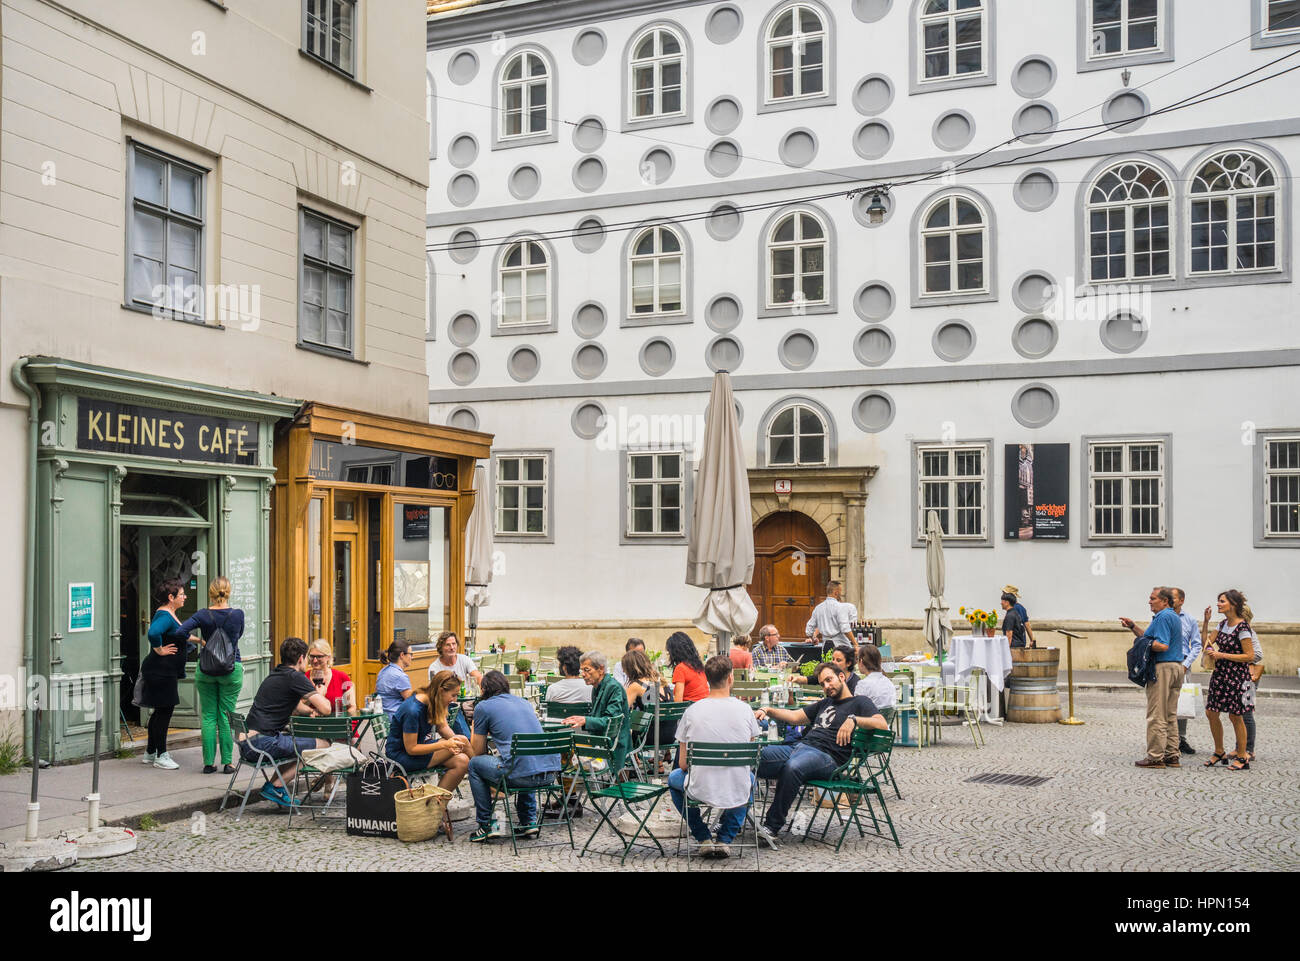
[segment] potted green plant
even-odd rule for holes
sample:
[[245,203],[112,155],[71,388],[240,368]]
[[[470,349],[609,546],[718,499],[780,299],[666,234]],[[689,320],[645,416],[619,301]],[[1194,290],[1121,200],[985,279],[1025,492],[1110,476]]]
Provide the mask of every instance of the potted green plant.
[[523,676],[524,683],[530,679],[532,668],[532,663],[530,659],[520,657],[514,664],[516,672]]

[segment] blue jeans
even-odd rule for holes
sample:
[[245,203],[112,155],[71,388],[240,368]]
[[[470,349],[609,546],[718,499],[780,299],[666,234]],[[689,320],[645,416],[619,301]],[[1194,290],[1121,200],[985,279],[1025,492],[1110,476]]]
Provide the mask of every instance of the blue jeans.
[[[499,782],[506,763],[496,756],[482,755],[471,759],[469,765],[469,782],[475,806],[476,820],[480,827],[491,827],[493,805],[492,790]],[[524,793],[516,796],[516,807],[519,825],[531,825],[537,823],[535,793]],[[512,776],[507,781],[508,787],[539,787],[553,782],[558,772],[548,771],[533,774]]]
[[453,733],[462,735],[468,738],[472,735],[469,723],[466,721],[463,709],[457,712],[451,725]]
[[[695,840],[702,842],[712,838],[698,807],[685,808],[684,796],[687,772],[679,768],[675,768],[669,773],[668,784],[672,801],[677,810],[686,817],[689,829]],[[719,843],[730,844],[738,834],[743,824],[747,805],[743,805],[723,810],[716,838]],[[754,781],[751,774],[751,786]]]
[[837,762],[828,754],[805,743],[801,743],[793,747],[782,745],[766,747],[762,750],[757,773],[758,777],[777,780],[764,822],[774,834],[781,829],[791,806],[805,783],[809,780],[828,777],[838,766]]

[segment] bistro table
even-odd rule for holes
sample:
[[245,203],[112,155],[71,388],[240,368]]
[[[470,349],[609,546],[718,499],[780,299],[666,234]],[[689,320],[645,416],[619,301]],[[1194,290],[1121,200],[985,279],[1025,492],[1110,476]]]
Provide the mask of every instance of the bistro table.
[[1004,689],[1006,676],[1013,670],[1009,643],[1005,635],[983,636],[962,635],[951,638],[950,651],[950,663],[955,664],[955,678],[958,683],[964,681],[975,667],[981,668],[992,687],[991,693],[987,686],[981,685],[981,721],[997,725],[1002,723],[998,708],[999,694]]

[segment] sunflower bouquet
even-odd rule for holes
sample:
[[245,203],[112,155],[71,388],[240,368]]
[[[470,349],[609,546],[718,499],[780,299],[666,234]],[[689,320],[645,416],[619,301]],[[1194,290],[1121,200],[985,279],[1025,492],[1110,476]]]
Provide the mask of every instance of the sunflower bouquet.
[[998,620],[998,615],[996,611],[961,606],[958,610],[959,615],[966,618],[972,629],[982,633],[986,629],[991,630],[996,627]]

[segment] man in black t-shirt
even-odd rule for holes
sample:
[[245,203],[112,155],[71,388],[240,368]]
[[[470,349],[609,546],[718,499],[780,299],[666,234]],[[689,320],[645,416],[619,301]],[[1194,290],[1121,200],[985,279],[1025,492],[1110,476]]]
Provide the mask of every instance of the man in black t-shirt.
[[807,725],[807,730],[800,742],[793,746],[777,745],[763,748],[757,777],[777,780],[764,822],[758,825],[758,841],[775,850],[775,836],[782,827],[790,807],[807,781],[828,777],[851,756],[851,738],[856,727],[888,730],[888,725],[869,697],[853,695],[845,681],[844,668],[832,662],[819,664],[812,679],[821,686],[826,697],[814,704],[797,710],[767,708],[754,712],[757,720],[771,719],[797,725]]
[[[287,731],[291,714],[307,714],[310,709],[323,716],[333,713],[329,701],[315,687],[305,673],[307,646],[301,638],[285,638],[280,647],[280,663],[260,685],[246,720],[248,731],[247,739],[239,742],[240,755],[245,761],[256,764],[259,750],[275,760],[294,758],[297,751],[328,747],[329,741],[312,738],[293,738]],[[296,764],[281,766],[277,775],[262,787],[261,797],[283,807],[290,807],[295,803],[285,786],[296,770]]]
[[1010,647],[1017,648],[1022,648],[1026,646],[1026,630],[1025,623],[1015,606],[1016,600],[1015,594],[1005,593],[1001,595],[1000,603],[1004,613],[1001,629],[1009,643]]

